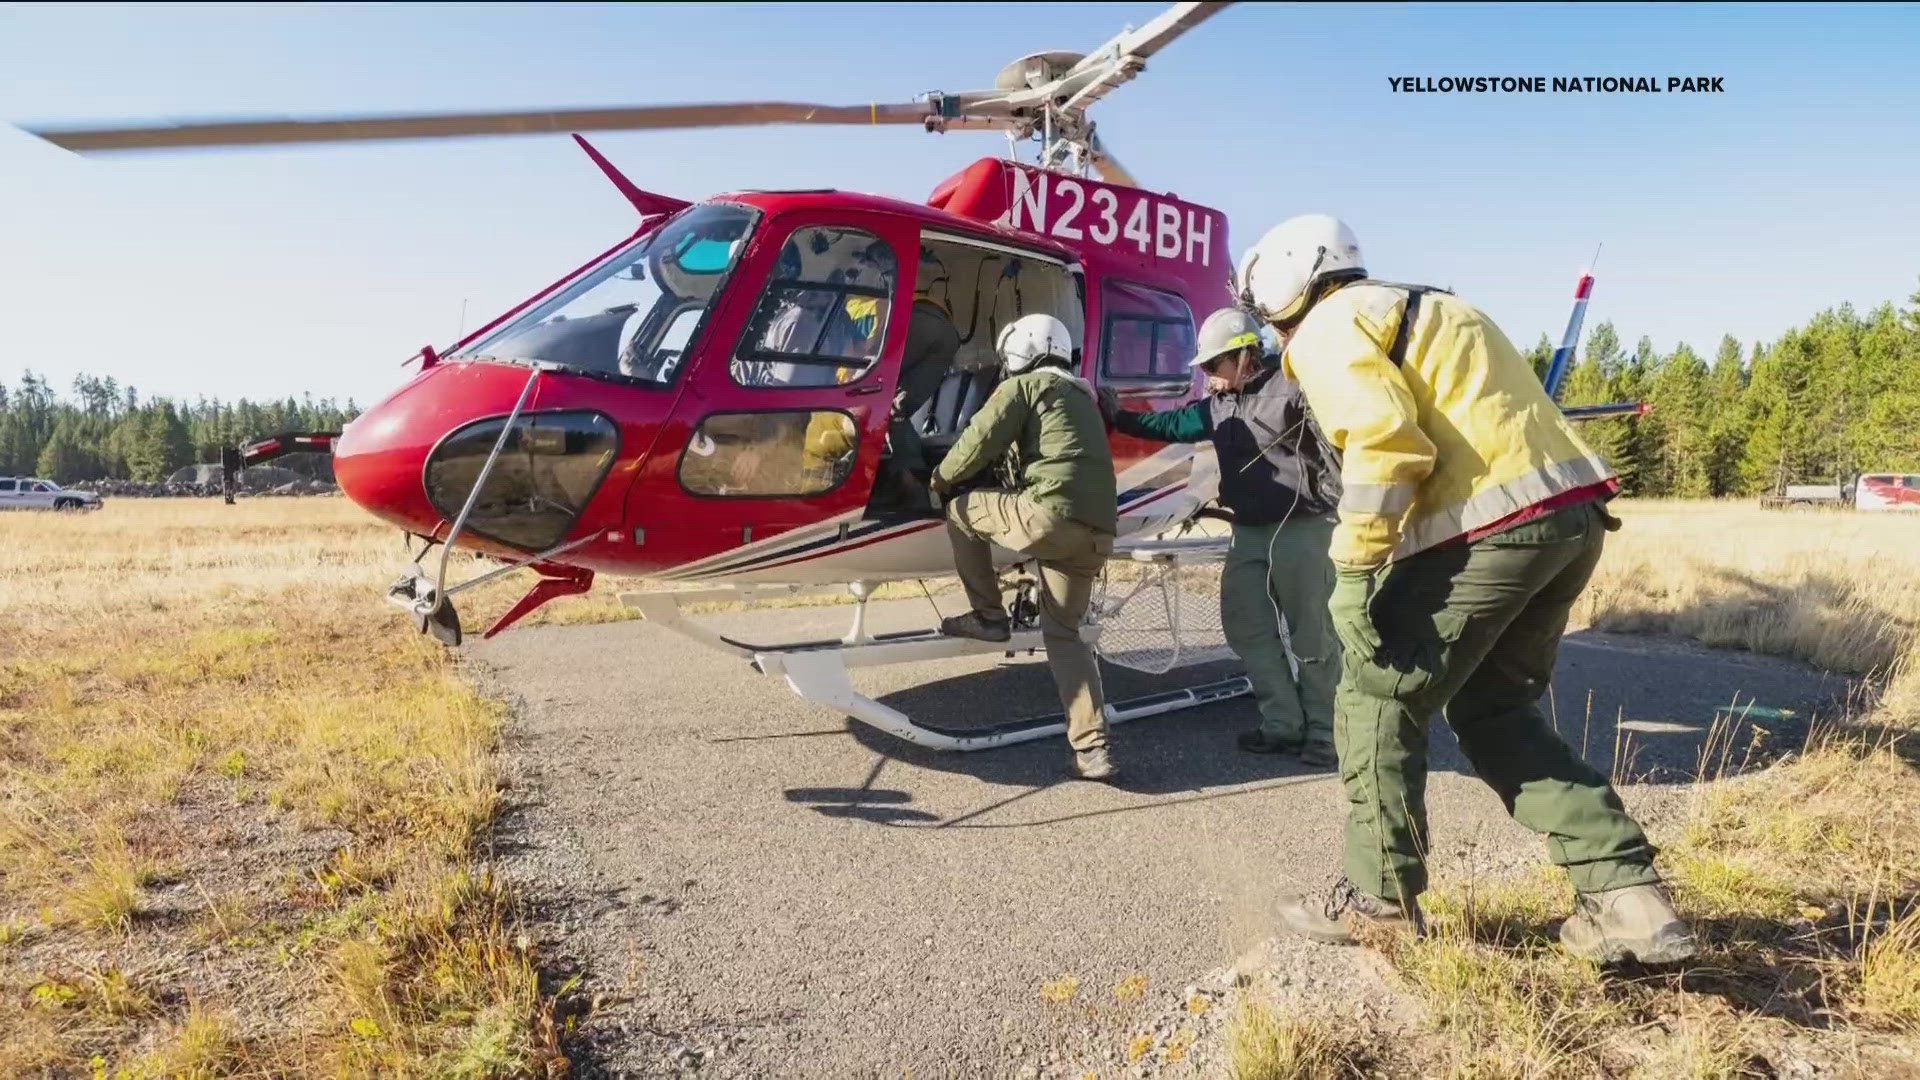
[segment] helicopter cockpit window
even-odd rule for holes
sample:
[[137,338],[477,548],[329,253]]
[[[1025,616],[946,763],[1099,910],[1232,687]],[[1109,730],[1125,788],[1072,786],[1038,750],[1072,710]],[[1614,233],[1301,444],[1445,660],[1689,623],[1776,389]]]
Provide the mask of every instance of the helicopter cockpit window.
[[1107,379],[1167,382],[1190,382],[1193,372],[1189,366],[1196,347],[1192,314],[1184,299],[1175,294],[1120,280],[1108,279],[1102,286],[1103,333],[1102,338],[1102,373]]
[[742,385],[761,387],[828,386],[855,381],[868,371],[881,353],[898,275],[893,248],[873,235],[857,229],[813,227],[797,230],[781,249],[778,263],[730,366],[735,380]]
[[672,383],[706,323],[706,316],[746,244],[757,214],[748,207],[718,203],[694,206],[579,281],[454,357],[542,361],[661,384]]

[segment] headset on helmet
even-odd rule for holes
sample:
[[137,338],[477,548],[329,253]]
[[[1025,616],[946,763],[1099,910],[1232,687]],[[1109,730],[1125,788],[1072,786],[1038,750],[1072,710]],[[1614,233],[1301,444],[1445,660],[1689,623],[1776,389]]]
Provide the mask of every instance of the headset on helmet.
[[1002,329],[996,342],[996,348],[1007,371],[1012,374],[1022,373],[1050,361],[1069,367],[1072,363],[1073,346],[1068,328],[1061,320],[1047,313],[1034,313],[1020,317]]
[[1367,273],[1355,235],[1344,222],[1322,213],[1294,217],[1271,229],[1244,254],[1236,277],[1241,307],[1282,331],[1296,325],[1329,286],[1338,282],[1364,278]]

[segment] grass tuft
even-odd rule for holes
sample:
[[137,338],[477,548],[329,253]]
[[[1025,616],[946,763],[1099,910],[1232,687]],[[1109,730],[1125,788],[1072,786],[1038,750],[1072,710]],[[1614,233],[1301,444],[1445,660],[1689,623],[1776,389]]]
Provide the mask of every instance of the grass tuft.
[[1328,1017],[1276,1013],[1272,1006],[1245,995],[1238,1002],[1227,1030],[1228,1067],[1231,1080],[1344,1080],[1368,1075],[1370,1059],[1362,1034]]
[[1871,1026],[1907,1033],[1920,1032],[1920,904],[1910,904],[1907,913],[1883,928],[1864,932],[1857,954],[1858,980],[1853,1002],[1855,1014]]

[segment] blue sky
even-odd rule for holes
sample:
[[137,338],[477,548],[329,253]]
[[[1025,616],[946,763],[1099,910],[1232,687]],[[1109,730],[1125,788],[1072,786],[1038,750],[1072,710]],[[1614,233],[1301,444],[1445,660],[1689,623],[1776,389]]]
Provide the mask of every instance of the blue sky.
[[[1562,329],[1576,275],[1599,242],[1605,244],[1587,328],[1611,319],[1629,344],[1645,333],[1664,352],[1682,340],[1709,354],[1726,331],[1751,346],[1831,305],[1903,302],[1920,284],[1920,64],[1920,8],[1912,6],[1247,5],[1233,6],[1153,60],[1145,74],[1095,108],[1104,138],[1145,184],[1225,211],[1235,255],[1268,226],[1299,212],[1334,212],[1354,225],[1376,275],[1452,287],[1487,310],[1522,345]],[[495,315],[625,234],[632,212],[564,136],[76,158],[9,127],[0,130],[0,318],[7,330],[0,382],[30,366],[64,389],[81,370],[172,396],[351,396],[366,406],[397,385],[409,354]],[[1161,4],[960,4],[0,7],[0,117],[8,123],[505,109],[736,100],[860,102],[987,86],[1003,64],[1028,51],[1091,48]],[[770,128],[596,135],[594,141],[642,185],[689,198],[741,187],[837,187],[921,199],[945,176],[1006,146],[999,135],[886,129]],[[1409,95],[1390,92],[1389,76],[1501,75],[1723,75],[1721,95]]]

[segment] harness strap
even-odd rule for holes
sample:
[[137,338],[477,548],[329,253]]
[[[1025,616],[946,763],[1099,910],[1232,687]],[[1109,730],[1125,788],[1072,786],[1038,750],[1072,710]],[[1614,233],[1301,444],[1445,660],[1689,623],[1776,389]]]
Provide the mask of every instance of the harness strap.
[[1451,290],[1430,286],[1408,284],[1370,279],[1364,279],[1354,284],[1363,285],[1378,285],[1407,291],[1407,298],[1402,318],[1387,353],[1389,360],[1397,367],[1403,366],[1406,348],[1410,338],[1412,328],[1418,317],[1421,298],[1428,293],[1452,295]]

